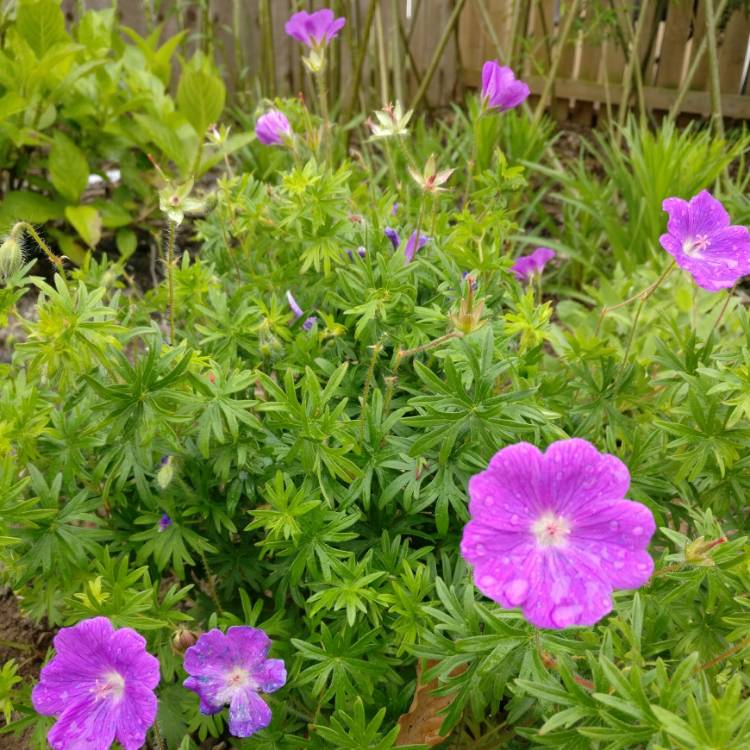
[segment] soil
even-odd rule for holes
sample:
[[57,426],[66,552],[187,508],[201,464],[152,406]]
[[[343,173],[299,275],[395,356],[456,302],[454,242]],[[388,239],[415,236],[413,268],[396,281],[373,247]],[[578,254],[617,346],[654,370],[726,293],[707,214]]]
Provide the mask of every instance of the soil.
[[[0,590],[0,666],[10,659],[15,659],[18,666],[18,673],[22,678],[24,684],[29,685],[36,683],[53,635],[44,624],[36,624],[24,617],[19,608],[17,599],[10,590]],[[25,738],[11,735],[0,735],[0,747],[4,750],[28,750],[29,745]],[[0,715],[0,728],[6,725],[4,720]]]

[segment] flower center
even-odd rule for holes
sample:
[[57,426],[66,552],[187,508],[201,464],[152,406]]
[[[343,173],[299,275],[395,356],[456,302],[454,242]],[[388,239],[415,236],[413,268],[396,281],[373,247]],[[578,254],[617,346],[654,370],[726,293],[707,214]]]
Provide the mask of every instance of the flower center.
[[531,531],[535,535],[537,543],[540,547],[563,547],[567,542],[567,538],[570,532],[571,528],[570,524],[568,520],[551,512],[547,512],[538,518],[531,526]]
[[122,697],[125,689],[125,679],[121,674],[115,671],[111,671],[104,674],[101,679],[97,679],[93,691],[96,700],[103,700],[107,699],[115,701],[119,701]]
[[237,665],[227,676],[227,687],[235,689],[244,687],[248,685],[250,681],[248,671]]
[[685,240],[683,244],[683,252],[690,257],[700,257],[702,252],[710,246],[710,240],[706,234],[699,234],[692,238]]

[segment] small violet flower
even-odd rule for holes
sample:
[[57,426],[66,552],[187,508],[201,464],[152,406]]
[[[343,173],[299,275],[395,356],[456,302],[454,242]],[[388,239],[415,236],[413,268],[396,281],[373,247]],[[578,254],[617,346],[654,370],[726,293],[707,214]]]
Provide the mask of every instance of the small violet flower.
[[148,731],[156,719],[158,701],[153,691],[159,682],[159,661],[146,651],[144,638],[130,628],[115,629],[106,617],[98,617],[81,621],[75,626],[61,629],[54,638],[55,657],[42,669],[39,683],[33,689],[32,702],[37,713],[58,717],[47,738],[53,750],[108,750],[116,740],[125,750],[138,750],[145,745]]
[[185,652],[184,667],[189,676],[184,683],[184,687],[198,694],[200,698],[200,711],[205,714],[214,714],[222,710],[225,705],[229,704],[229,733],[237,737],[248,737],[269,725],[271,721],[271,710],[258,694],[275,692],[285,684],[287,676],[283,659],[266,659],[272,642],[263,630],[245,626],[233,626],[225,634],[216,628],[201,635],[196,644]]
[[[290,291],[286,291],[286,295],[289,306],[296,320],[303,316],[303,311]],[[309,316],[304,322],[302,326],[304,330],[308,331],[312,329],[312,328],[317,321],[317,316]]]
[[667,233],[660,236],[660,244],[674,258],[677,265],[690,273],[698,285],[709,292],[732,287],[738,279],[750,273],[750,232],[747,227],[731,225],[729,216],[722,204],[705,190],[687,201],[674,197],[665,199],[662,205],[668,216]]
[[290,137],[292,133],[291,126],[286,116],[278,110],[271,110],[257,119],[255,131],[258,139],[263,145],[283,145],[284,141]]
[[522,81],[516,79],[512,70],[494,61],[488,61],[484,63],[482,74],[482,90],[481,95],[484,106],[491,108],[497,108],[503,111],[512,109],[523,103],[531,93],[527,84]]
[[463,532],[461,554],[474,568],[474,582],[481,592],[506,608],[521,607],[526,619],[539,628],[561,629],[577,625],[591,626],[611,611],[613,588],[635,589],[645,584],[653,572],[653,562],[646,549],[656,526],[651,512],[645,505],[625,499],[631,479],[627,467],[615,456],[600,453],[590,442],[575,438],[555,442],[543,453],[530,443],[517,443],[495,453],[486,470],[469,479],[470,519]]
[[401,241],[398,232],[394,229],[390,227],[386,227],[384,231],[385,235],[392,244],[394,249],[398,249],[400,245]]
[[417,251],[421,249],[427,243],[430,238],[423,234],[419,233],[419,238],[417,241],[417,231],[415,230],[408,239],[404,252],[406,263],[412,262],[415,256]]
[[367,253],[365,246],[360,246],[354,251],[350,249],[346,251],[350,259],[354,259],[354,255],[355,251],[360,258],[364,258]]
[[526,256],[519,257],[512,266],[511,270],[519,281],[529,281],[535,274],[541,274],[546,264],[557,255],[551,248],[539,247],[530,254]]
[[322,9],[312,13],[301,11],[292,15],[285,25],[285,32],[290,36],[311,48],[320,48],[328,44],[332,39],[336,37],[347,21],[344,17],[335,18],[332,9]]
[[168,529],[169,527],[173,525],[173,522],[169,515],[165,513],[162,516],[158,524],[158,532],[162,533]]
[[394,202],[390,212],[390,216],[393,217],[397,215],[399,208],[399,204],[398,202]]

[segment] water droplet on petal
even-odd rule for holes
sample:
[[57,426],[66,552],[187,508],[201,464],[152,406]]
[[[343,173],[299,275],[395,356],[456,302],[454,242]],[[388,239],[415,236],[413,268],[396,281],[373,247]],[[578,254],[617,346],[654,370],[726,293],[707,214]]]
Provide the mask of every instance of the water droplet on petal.
[[619,527],[619,523],[617,520],[614,520],[610,521],[609,526],[612,531],[616,531]]
[[583,610],[583,606],[575,604],[577,605],[564,605],[555,607],[552,612],[551,615],[552,622],[559,628],[564,628],[576,624],[577,619]]
[[639,525],[635,526],[632,530],[632,534],[635,536],[640,536],[643,532],[643,527]]
[[530,585],[526,579],[519,578],[511,581],[506,588],[504,593],[509,602],[512,606],[517,606],[525,599]]

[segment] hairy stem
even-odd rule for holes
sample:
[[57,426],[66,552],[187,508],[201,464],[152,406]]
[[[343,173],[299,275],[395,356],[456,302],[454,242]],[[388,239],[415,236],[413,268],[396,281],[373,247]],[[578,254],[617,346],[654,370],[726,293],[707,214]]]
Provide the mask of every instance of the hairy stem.
[[170,219],[168,225],[167,265],[168,299],[168,310],[170,334],[170,344],[174,345],[175,341],[175,326],[174,321],[175,315],[174,292],[174,265],[175,245],[176,223]]

